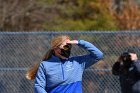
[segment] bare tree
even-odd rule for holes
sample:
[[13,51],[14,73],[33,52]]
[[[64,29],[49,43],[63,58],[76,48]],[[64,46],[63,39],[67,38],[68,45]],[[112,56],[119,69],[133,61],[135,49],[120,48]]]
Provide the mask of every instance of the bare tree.
[[36,30],[40,30],[42,29],[42,25],[41,25],[44,21],[45,13],[43,8],[45,8],[40,6],[36,3],[36,0],[0,0],[1,4],[0,2],[0,30],[3,31],[23,31]]

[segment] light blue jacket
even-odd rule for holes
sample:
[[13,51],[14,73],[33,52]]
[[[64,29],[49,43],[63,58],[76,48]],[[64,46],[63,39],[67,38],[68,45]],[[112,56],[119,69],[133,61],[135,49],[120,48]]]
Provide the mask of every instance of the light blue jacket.
[[92,44],[88,42],[83,40],[79,40],[77,45],[89,51],[89,54],[80,56],[73,57],[63,60],[58,57],[54,56],[52,56],[49,60],[43,61],[41,62],[35,79],[34,88],[35,93],[82,93],[82,76],[84,69],[85,69],[97,62],[101,59],[103,58],[103,53],[97,48]]

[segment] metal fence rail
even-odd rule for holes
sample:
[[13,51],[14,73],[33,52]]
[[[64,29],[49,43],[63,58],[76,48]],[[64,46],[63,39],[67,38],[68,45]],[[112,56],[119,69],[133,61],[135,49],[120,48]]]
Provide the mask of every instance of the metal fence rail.
[[[140,48],[140,33],[139,31],[129,32],[98,32],[93,31],[89,32],[73,32],[69,31],[71,32],[0,32],[0,93],[33,93],[33,81],[29,81],[25,79],[25,74],[28,68],[29,67],[36,62],[40,61],[42,57],[50,47],[50,41],[54,36],[62,34],[68,35],[72,37],[72,39],[83,39],[88,41],[92,43],[104,52],[104,59],[102,60],[85,71],[83,77],[83,92],[86,93],[120,93],[120,87],[118,79],[119,78],[113,75],[112,76],[111,69],[112,65],[117,59],[117,58],[122,52],[131,47],[132,48],[139,52]],[[76,46],[72,47],[72,52],[71,56],[80,55],[87,53],[88,52]]]

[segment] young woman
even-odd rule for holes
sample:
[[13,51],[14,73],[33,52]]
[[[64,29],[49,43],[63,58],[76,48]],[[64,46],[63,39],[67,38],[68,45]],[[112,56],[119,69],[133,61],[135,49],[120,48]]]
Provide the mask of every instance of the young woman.
[[[92,44],[86,41],[82,40],[70,40],[70,37],[66,36],[58,36],[54,38],[53,38],[51,42],[51,48],[46,54],[42,62],[29,70],[27,73],[27,78],[31,80],[35,79],[34,85],[34,89],[35,93],[82,93],[82,75],[84,70],[100,60],[101,59],[103,58],[103,53],[97,48]],[[89,51],[89,54],[80,56],[70,57],[69,58],[71,51],[72,45],[78,45],[78,46],[83,48],[88,51]]]

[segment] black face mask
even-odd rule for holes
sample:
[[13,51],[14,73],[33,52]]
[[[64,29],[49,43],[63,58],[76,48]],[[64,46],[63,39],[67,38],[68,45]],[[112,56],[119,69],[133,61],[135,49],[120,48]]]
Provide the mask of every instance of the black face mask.
[[64,49],[61,49],[61,55],[67,58],[70,56],[71,52],[72,45],[70,44],[66,45],[62,48]]

